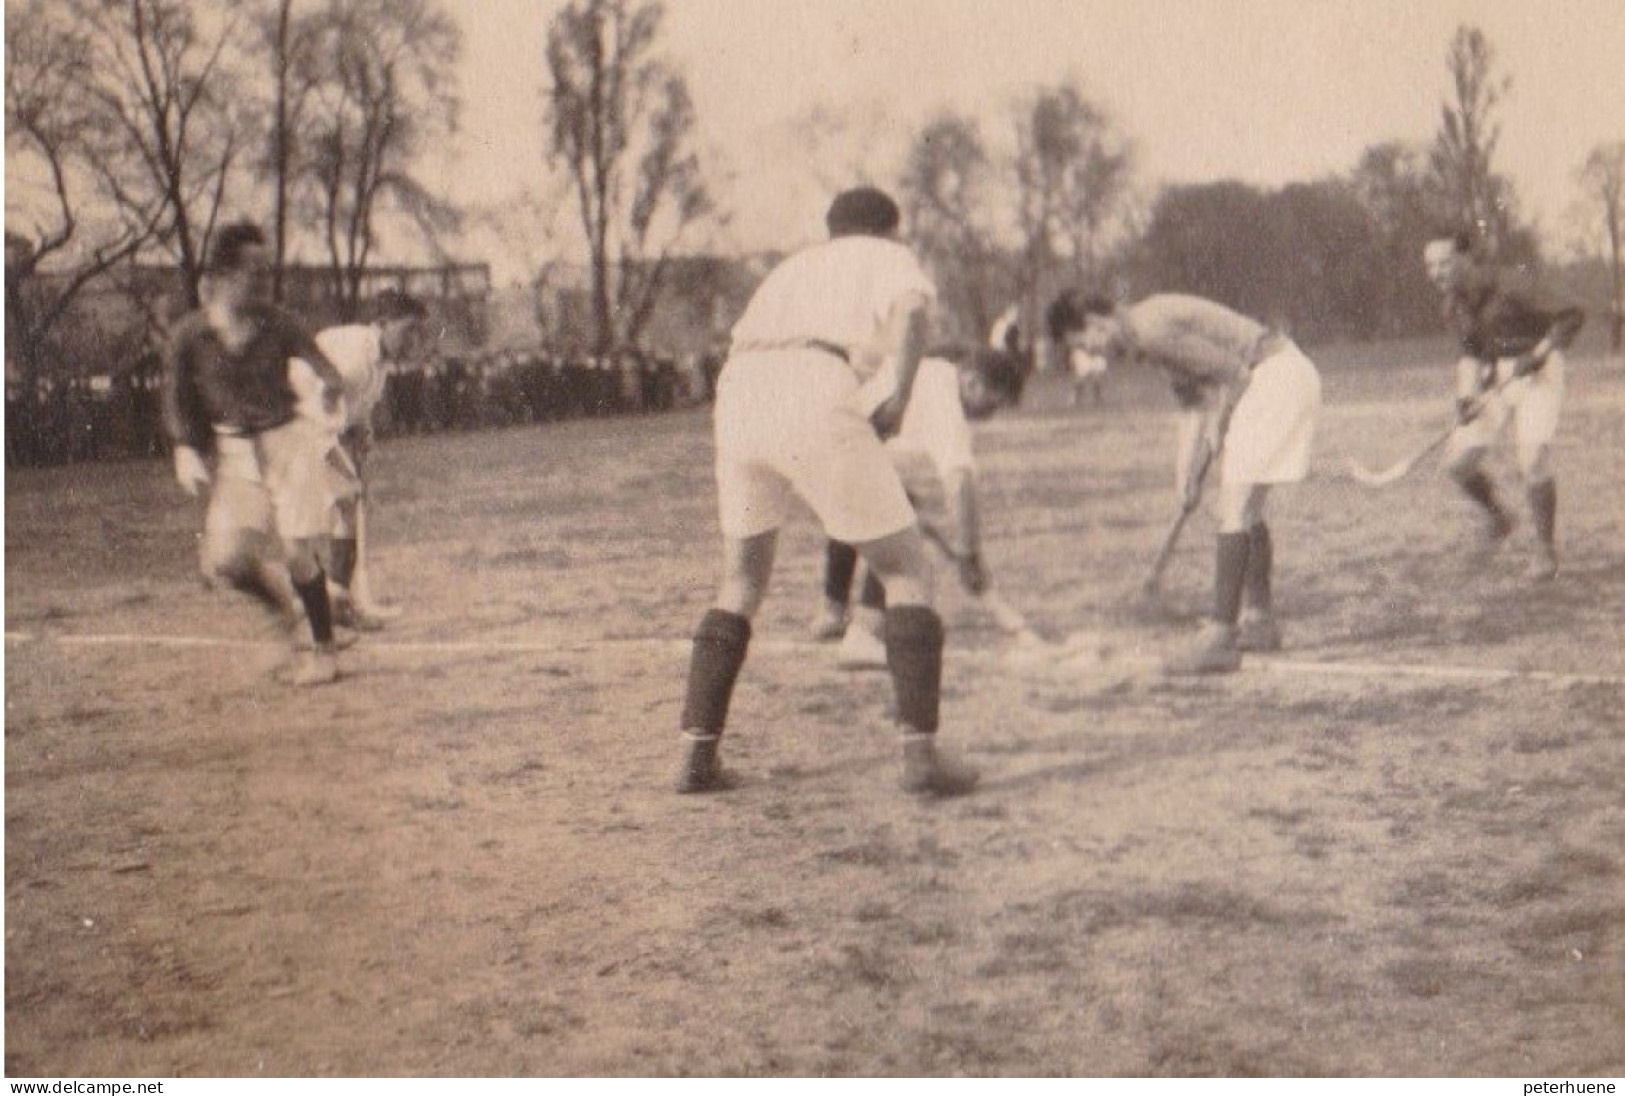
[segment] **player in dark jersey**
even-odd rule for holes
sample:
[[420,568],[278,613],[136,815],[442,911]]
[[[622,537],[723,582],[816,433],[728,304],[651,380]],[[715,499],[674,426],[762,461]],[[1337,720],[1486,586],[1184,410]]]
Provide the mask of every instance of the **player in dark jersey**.
[[[322,565],[334,504],[348,490],[342,471],[326,461],[330,445],[319,427],[297,414],[297,401],[289,381],[289,359],[304,358],[322,380],[324,401],[335,408],[342,402],[343,380],[301,324],[269,302],[267,241],[256,225],[238,222],[221,228],[213,245],[203,307],[180,320],[171,337],[163,394],[164,423],[173,446],[176,479],[190,495],[207,485],[212,489],[202,548],[205,577],[221,579],[281,612],[286,608],[263,529],[273,529],[286,557],[287,572],[310,625],[312,643],[289,680],[300,685],[322,684],[337,677],[331,607]],[[216,458],[213,478],[202,456],[210,451]]]
[[1459,425],[1451,439],[1447,461],[1452,477],[1488,517],[1487,540],[1493,545],[1505,540],[1514,525],[1483,465],[1485,453],[1510,420],[1513,425],[1518,464],[1525,483],[1537,542],[1528,574],[1540,581],[1555,577],[1559,568],[1555,541],[1557,493],[1550,452],[1560,419],[1565,389],[1564,352],[1584,324],[1584,314],[1577,308],[1542,309],[1501,284],[1494,271],[1476,259],[1470,238],[1464,233],[1431,241],[1423,251],[1428,274],[1443,296],[1445,315],[1461,345],[1456,397]]

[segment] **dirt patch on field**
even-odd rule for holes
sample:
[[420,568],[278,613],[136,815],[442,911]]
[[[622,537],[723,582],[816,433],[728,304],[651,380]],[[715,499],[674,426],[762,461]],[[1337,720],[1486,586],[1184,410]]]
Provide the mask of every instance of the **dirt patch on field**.
[[899,795],[885,675],[839,673],[827,649],[799,643],[815,594],[816,531],[802,520],[785,532],[779,574],[734,704],[726,757],[744,783],[724,797],[672,796],[686,636],[708,601],[715,553],[706,420],[701,414],[395,442],[382,451],[378,527],[379,584],[410,607],[403,622],[348,653],[341,685],[295,694],[269,679],[280,650],[246,608],[200,591],[189,575],[198,513],[179,505],[156,464],[7,477],[7,629],[6,685],[6,1062],[11,1076],[525,1074],[1588,1075],[1625,1073],[1625,703],[1617,484],[1625,480],[1618,381],[1581,369],[1561,445],[1568,572],[1545,590],[1523,584],[1518,542],[1497,559],[1470,558],[1471,518],[1435,477],[1371,494],[1329,474],[1350,453],[1377,460],[1393,435],[1431,422],[1441,375],[1398,371],[1381,404],[1353,402],[1369,381],[1330,372],[1321,479],[1279,500],[1279,591],[1293,661],[1569,672],[1616,682],[1250,671],[1217,683],[1161,681],[1149,661],[1201,611],[1213,530],[1193,521],[1160,616],[1132,613],[1130,597],[1168,513],[1166,413],[1137,380],[1114,389],[1109,411],[1069,413],[1042,379],[1031,407],[983,430],[991,568],[1004,591],[1057,639],[1086,632],[1114,653],[1103,662],[1019,659],[971,601],[943,589],[951,631],[944,736],[985,769],[978,795],[932,806]]

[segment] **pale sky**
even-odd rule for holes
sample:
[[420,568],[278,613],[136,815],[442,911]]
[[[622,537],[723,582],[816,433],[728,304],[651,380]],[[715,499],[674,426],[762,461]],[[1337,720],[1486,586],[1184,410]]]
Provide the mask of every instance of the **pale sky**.
[[[708,160],[725,180],[725,198],[736,214],[723,245],[750,248],[794,246],[816,236],[830,186],[861,163],[885,165],[931,114],[947,106],[979,116],[988,131],[1003,128],[1013,100],[1037,85],[1076,76],[1136,145],[1141,185],[1234,179],[1271,186],[1348,171],[1366,146],[1382,141],[1430,142],[1450,88],[1445,56],[1456,26],[1466,22],[1483,28],[1496,52],[1496,70],[1514,81],[1497,114],[1504,130],[1497,160],[1556,250],[1564,239],[1563,215],[1575,196],[1574,173],[1594,144],[1625,139],[1625,0],[697,0],[669,0],[662,42],[690,84]],[[463,130],[441,170],[456,194],[469,199],[495,199],[541,177],[545,32],[557,0],[447,0],[465,29]],[[869,119],[875,128],[866,148],[809,147],[802,121],[820,104]]]

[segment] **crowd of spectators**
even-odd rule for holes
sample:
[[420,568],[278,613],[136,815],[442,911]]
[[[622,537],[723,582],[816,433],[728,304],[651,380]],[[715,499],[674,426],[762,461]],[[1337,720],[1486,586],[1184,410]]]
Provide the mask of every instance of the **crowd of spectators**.
[[[608,359],[557,354],[538,349],[506,349],[442,357],[436,361],[395,368],[389,375],[376,420],[381,437],[518,426],[597,416],[655,413],[711,401],[721,355],[674,357],[627,351]],[[115,377],[45,378],[28,391],[25,385],[8,380],[6,391],[6,466],[12,468],[155,456],[165,451],[159,414],[160,365],[154,353]]]

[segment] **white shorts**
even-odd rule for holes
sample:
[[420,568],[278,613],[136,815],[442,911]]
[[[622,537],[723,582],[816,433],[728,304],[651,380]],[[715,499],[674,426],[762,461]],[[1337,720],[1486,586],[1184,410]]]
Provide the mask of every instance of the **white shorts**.
[[[1566,388],[1565,364],[1562,353],[1553,352],[1539,371],[1508,385],[1506,389],[1490,397],[1479,417],[1455,430],[1449,444],[1449,457],[1453,458],[1465,452],[1489,447],[1511,419],[1520,468],[1529,469],[1540,452],[1554,440],[1559,425]],[[1515,359],[1503,359],[1497,363],[1495,383],[1500,383],[1513,375]]]
[[1308,473],[1321,402],[1321,384],[1315,366],[1293,343],[1288,343],[1254,367],[1247,387],[1234,410],[1224,442],[1220,475],[1222,484],[1263,485],[1301,482]]
[[212,576],[234,561],[243,549],[246,536],[254,535],[274,539],[272,502],[261,475],[255,444],[251,438],[216,435],[216,455],[201,547],[202,573]]
[[330,536],[335,504],[354,496],[359,488],[352,465],[321,424],[298,417],[285,425],[259,433],[254,440],[261,475],[270,500],[276,532],[286,541]]
[[1106,375],[1108,367],[1107,359],[1101,355],[1092,354],[1075,347],[1069,354],[1069,366],[1074,377],[1078,379],[1087,379]]
[[727,537],[741,540],[780,528],[787,516],[792,494],[810,506],[830,538],[859,544],[884,537],[914,525],[916,517],[885,447],[859,409],[857,378],[850,367],[832,355],[812,348],[749,352],[729,359],[719,378],[715,410],[716,468],[721,532]]

